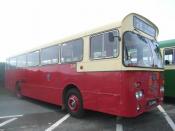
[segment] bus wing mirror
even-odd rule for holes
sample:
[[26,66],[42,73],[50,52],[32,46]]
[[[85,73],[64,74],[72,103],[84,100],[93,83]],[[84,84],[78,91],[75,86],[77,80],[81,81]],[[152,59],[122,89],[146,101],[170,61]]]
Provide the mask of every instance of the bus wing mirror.
[[115,37],[113,33],[114,32],[109,32],[108,34],[108,38],[110,42],[113,42],[114,41],[114,37]]
[[114,42],[114,38],[117,37],[120,42],[120,39],[121,41],[120,36],[116,35],[115,36],[113,32],[109,32],[108,34],[108,38],[110,42]]

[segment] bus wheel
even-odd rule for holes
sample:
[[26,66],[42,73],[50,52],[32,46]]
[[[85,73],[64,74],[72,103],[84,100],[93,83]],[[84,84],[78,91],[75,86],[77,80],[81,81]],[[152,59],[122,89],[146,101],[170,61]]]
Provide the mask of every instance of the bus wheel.
[[19,84],[20,83],[16,84],[16,88],[15,93],[17,97],[17,98],[22,99],[23,97],[22,93],[21,92],[21,88]]
[[75,89],[72,89],[68,90],[68,91],[66,95],[66,101],[65,106],[68,111],[72,116],[80,118],[83,117],[84,113],[83,104],[81,96],[79,92],[80,91],[78,91]]

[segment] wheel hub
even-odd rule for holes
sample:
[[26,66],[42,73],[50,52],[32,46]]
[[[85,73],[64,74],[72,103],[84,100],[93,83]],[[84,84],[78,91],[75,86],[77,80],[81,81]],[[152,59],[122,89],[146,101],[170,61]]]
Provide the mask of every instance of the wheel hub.
[[68,105],[71,111],[75,112],[78,111],[80,105],[79,100],[77,97],[78,96],[72,95],[71,95],[68,100]]

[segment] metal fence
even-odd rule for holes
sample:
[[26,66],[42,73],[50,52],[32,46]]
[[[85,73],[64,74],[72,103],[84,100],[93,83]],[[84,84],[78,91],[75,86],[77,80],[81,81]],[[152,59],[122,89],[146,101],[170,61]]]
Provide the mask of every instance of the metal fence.
[[4,87],[5,75],[5,63],[0,62],[0,88],[3,87]]

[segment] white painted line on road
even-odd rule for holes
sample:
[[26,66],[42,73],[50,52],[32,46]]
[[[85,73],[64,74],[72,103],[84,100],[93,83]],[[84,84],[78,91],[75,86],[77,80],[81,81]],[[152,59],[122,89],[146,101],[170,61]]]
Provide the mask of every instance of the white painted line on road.
[[70,117],[70,114],[67,114],[59,120],[47,129],[44,131],[51,131],[55,129],[57,127],[63,122]]
[[0,119],[7,118],[18,117],[22,117],[24,115],[11,115],[9,116],[0,116]]
[[123,127],[122,124],[116,124],[116,131],[123,131]]
[[11,119],[10,119],[2,123],[0,123],[0,127],[1,127],[19,118],[13,118]]
[[116,121],[117,121],[116,127],[116,131],[123,131],[123,125],[120,123],[119,122],[121,118],[119,117],[118,116]]
[[173,130],[174,131],[175,131],[175,123],[173,121],[163,108],[163,107],[159,105],[158,108],[160,112],[162,112],[169,125],[170,125]]

